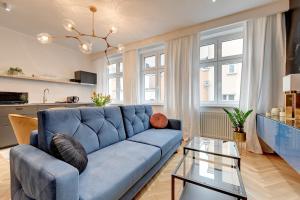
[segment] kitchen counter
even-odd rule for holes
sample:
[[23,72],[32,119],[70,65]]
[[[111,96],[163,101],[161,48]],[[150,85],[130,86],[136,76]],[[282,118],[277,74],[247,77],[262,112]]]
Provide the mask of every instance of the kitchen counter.
[[84,106],[94,106],[94,104],[89,102],[80,102],[78,103],[40,103],[18,104],[10,104],[0,105],[0,148],[3,148],[11,146],[18,144],[17,143],[13,130],[9,121],[8,116],[10,114],[16,114],[23,115],[31,117],[37,117],[37,113],[38,111],[47,109],[52,108],[62,108],[60,107],[72,108]]

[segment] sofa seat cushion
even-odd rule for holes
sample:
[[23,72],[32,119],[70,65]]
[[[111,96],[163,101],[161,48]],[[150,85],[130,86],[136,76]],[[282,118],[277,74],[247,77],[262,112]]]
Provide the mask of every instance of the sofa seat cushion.
[[162,150],[161,151],[162,157],[175,145],[181,142],[182,138],[182,133],[180,130],[166,129],[149,129],[145,131],[135,135],[134,136],[127,139],[128,140],[142,143],[147,144],[158,147]]
[[79,177],[79,195],[81,200],[113,200],[118,199],[123,195],[158,162],[161,156],[159,148],[152,146],[125,140],[92,153],[88,155],[89,161],[87,167]]

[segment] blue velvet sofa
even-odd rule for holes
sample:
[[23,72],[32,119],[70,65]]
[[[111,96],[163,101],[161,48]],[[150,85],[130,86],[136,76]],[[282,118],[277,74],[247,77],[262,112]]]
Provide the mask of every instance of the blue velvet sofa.
[[[11,149],[10,154],[11,188],[11,200],[29,200],[33,199],[44,200],[56,199],[61,200],[103,200],[132,199],[138,192],[159,170],[180,146],[182,139],[181,125],[179,120],[169,120],[167,129],[152,129],[149,120],[153,109],[148,105],[136,105],[134,106],[115,106],[100,108],[91,107],[83,108],[46,110],[38,112],[38,132],[34,132],[31,137],[31,145],[19,145]],[[70,135],[80,142],[88,154],[88,164],[85,170],[79,175],[78,170],[72,166],[50,155],[50,144],[52,137],[56,133],[62,133]]]

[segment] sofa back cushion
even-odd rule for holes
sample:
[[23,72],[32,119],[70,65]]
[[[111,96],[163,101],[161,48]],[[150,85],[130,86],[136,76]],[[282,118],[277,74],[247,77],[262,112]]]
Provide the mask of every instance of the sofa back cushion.
[[126,136],[123,123],[122,115],[119,107],[110,107],[99,108],[93,107],[79,108],[51,109],[38,112],[38,147],[49,153],[51,140],[54,134],[59,133],[67,134],[73,137],[81,143],[87,153],[90,153],[110,145],[126,139]]
[[150,118],[153,112],[152,111],[152,106],[148,105],[131,105],[127,106],[121,106],[122,115],[123,115],[124,124],[127,136],[127,137],[131,137],[150,128],[151,127],[150,122]]

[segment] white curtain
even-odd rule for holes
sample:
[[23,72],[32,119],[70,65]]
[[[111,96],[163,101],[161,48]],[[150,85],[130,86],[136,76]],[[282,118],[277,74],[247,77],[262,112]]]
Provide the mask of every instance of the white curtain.
[[188,36],[172,40],[168,42],[167,53],[168,59],[166,75],[166,111],[169,117],[180,119],[182,120],[183,130],[185,138],[189,137],[193,135],[199,135],[199,121],[200,123],[199,115],[200,117],[199,110],[200,107],[199,102],[199,72],[198,74],[199,46],[198,35],[196,34],[194,35]]
[[284,19],[282,14],[278,14],[271,16],[248,20],[246,26],[246,51],[242,73],[240,107],[244,110],[253,109],[254,111],[247,121],[245,128],[247,135],[247,150],[257,153],[263,153],[262,149],[260,145],[256,131],[256,113],[264,113],[274,107],[279,107],[283,106],[282,78],[284,74],[285,60],[285,28]]
[[96,91],[99,93],[108,94],[108,88],[107,71],[107,63],[106,58],[100,58],[94,61],[93,60],[93,65],[94,69],[97,73],[97,87]]
[[123,56],[124,67],[123,72],[123,76],[124,100],[124,104],[138,104],[140,101],[140,97],[139,92],[140,94],[140,87],[139,89],[140,83],[140,78],[139,80],[140,74],[140,68],[138,60],[138,54],[137,50],[131,50],[124,53]]

